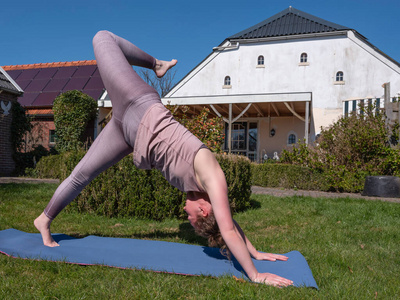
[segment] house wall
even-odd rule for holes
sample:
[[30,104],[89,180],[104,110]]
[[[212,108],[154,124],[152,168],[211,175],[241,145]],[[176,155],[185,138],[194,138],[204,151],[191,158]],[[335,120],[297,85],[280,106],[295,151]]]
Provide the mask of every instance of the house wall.
[[[36,147],[40,145],[49,150],[57,145],[50,141],[50,131],[55,129],[54,116],[37,117],[36,118],[34,114],[30,116],[34,119],[31,121],[32,127],[31,132],[26,134],[25,139],[25,147],[20,151],[27,152],[32,151]],[[85,146],[90,146],[93,142],[95,138],[95,128],[96,120],[91,120],[87,125],[81,139]]]
[[[0,176],[9,176],[15,168],[15,164],[12,155],[12,148],[10,139],[11,133],[11,128],[12,116],[10,111],[8,115],[5,115],[3,110],[0,106]],[[7,105],[9,101],[14,102],[18,101],[15,95],[2,91],[0,94],[0,102],[3,101]]]
[[31,121],[32,127],[31,132],[26,135],[25,140],[26,144],[25,149],[23,149],[24,152],[28,152],[33,150],[36,146],[41,145],[48,150],[56,145],[50,142],[50,130],[55,130],[54,122],[52,117],[48,118],[35,119]]
[[[271,118],[271,121],[267,118],[260,118],[258,123],[259,141],[258,157],[260,162],[260,160],[266,152],[269,158],[273,158],[275,151],[279,155],[283,149],[290,149],[292,146],[287,144],[288,138],[290,134],[296,134],[296,141],[303,141],[305,131],[304,126],[304,122],[295,117],[283,117],[279,118]],[[275,135],[270,137],[270,131],[273,127],[275,130]]]
[[[241,44],[238,49],[213,53],[198,67],[189,74],[168,96],[172,97],[264,93],[312,92],[313,127],[310,132],[318,133],[321,126],[326,127],[338,119],[342,114],[342,101],[351,98],[383,97],[382,83],[391,82],[391,92],[393,96],[400,91],[400,67],[375,50],[349,31],[347,35],[312,38],[294,39],[247,44]],[[231,89],[223,89],[224,76],[231,76]],[[265,68],[257,68],[257,57],[263,54],[265,62]],[[300,56],[304,51],[308,56],[308,64],[300,64]],[[344,75],[344,82],[335,82],[337,71],[342,71]]]

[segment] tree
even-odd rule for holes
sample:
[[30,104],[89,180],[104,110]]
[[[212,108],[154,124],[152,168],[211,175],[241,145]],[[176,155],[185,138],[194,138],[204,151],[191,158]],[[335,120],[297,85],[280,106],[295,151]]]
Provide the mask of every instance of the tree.
[[97,102],[89,96],[77,90],[68,91],[58,96],[55,100],[53,105],[54,117],[54,121],[56,129],[57,141],[56,147],[61,152],[72,150],[82,147],[83,144],[81,140],[83,134],[89,121],[94,119],[97,115]]
[[169,70],[162,78],[158,78],[154,73],[152,70],[146,69],[140,69],[138,70],[139,74],[145,82],[151,86],[159,93],[160,97],[164,97],[171,89],[173,86],[174,79],[176,74],[176,71]]
[[11,110],[12,111],[11,134],[11,141],[13,152],[14,153],[20,152],[25,144],[24,138],[26,133],[31,132],[32,126],[30,122],[30,118],[26,114],[24,108],[17,102],[13,102]]

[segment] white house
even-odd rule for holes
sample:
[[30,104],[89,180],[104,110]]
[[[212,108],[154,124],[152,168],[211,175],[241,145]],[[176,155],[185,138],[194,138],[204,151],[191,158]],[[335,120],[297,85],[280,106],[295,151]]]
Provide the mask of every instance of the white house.
[[313,141],[321,128],[330,125],[342,115],[345,108],[351,111],[355,100],[384,98],[382,84],[390,82],[390,96],[394,97],[400,90],[400,64],[386,55],[374,46],[363,36],[353,29],[329,22],[293,8],[289,8],[254,26],[227,38],[177,84],[173,88],[162,100],[164,104],[187,105],[194,113],[205,106],[209,107],[212,113],[223,117],[227,125],[225,150],[246,155],[253,160],[260,161],[266,154],[270,157],[299,140]]

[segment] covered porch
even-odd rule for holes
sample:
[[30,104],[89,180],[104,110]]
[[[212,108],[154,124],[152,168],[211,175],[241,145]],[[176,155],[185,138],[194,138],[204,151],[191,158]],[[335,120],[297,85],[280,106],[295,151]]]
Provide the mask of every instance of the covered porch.
[[262,162],[267,156],[271,158],[275,152],[279,153],[284,147],[304,139],[307,144],[310,136],[310,123],[312,119],[312,111],[311,107],[312,97],[312,92],[299,92],[297,93],[240,94],[234,95],[200,96],[170,97],[162,98],[163,105],[176,105],[178,110],[180,106],[185,106],[189,108],[187,113],[192,114],[196,114],[204,107],[208,107],[212,116],[217,116],[222,118],[226,124],[225,128],[225,143],[224,148],[227,153],[235,153],[247,156],[253,161]]

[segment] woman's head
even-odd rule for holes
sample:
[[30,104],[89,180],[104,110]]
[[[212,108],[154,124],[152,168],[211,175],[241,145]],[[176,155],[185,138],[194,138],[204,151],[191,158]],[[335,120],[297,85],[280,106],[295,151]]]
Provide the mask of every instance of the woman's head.
[[211,203],[210,202],[207,193],[189,192],[188,191],[187,196],[186,204],[184,208],[185,211],[188,215],[188,219],[191,225],[195,228],[199,217],[207,217],[212,211]]
[[210,201],[206,193],[188,192],[187,197],[186,204],[184,210],[187,212],[189,221],[194,228],[196,233],[197,234],[205,238],[207,238],[209,246],[214,247],[220,247],[221,253],[229,257],[231,256],[224,241],[221,234],[212,209]]

